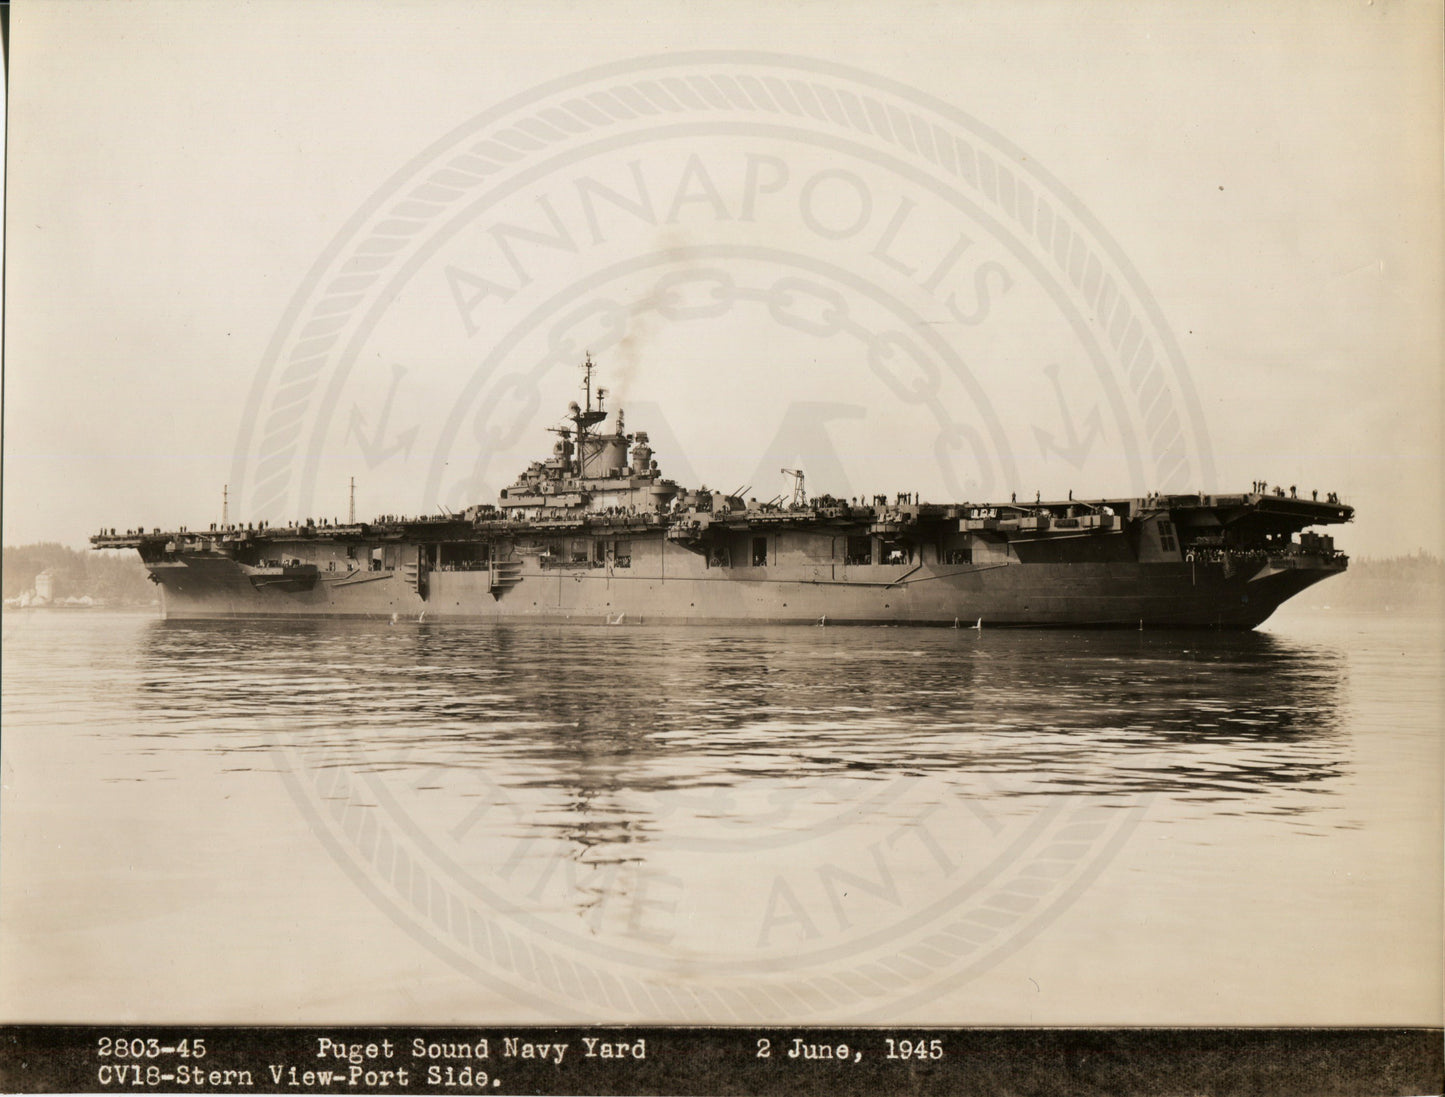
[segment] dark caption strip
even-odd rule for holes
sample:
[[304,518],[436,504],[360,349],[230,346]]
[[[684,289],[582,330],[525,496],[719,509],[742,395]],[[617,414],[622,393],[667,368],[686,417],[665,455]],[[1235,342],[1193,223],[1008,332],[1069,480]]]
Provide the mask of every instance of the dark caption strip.
[[557,1027],[385,1027],[43,1026],[0,1026],[0,1090],[6,1093],[581,1094],[953,1094],[1131,1094],[1416,1095],[1442,1092],[1442,1031],[1438,1029],[998,1029]]

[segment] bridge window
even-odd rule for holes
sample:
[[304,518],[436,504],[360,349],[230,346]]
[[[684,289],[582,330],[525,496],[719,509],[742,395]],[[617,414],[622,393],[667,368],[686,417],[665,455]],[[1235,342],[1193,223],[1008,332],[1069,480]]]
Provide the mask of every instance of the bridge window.
[[1158,528],[1161,547],[1166,552],[1176,552],[1176,544],[1175,535],[1171,521],[1161,520],[1158,524]]

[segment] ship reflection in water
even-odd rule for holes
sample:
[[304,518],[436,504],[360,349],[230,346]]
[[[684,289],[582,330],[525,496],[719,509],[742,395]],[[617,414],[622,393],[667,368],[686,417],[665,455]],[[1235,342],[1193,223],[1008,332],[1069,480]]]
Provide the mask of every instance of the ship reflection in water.
[[0,991],[18,1019],[83,1022],[164,1014],[240,1022],[474,1023],[591,1021],[741,1024],[1414,1024],[1438,1012],[1441,630],[1437,620],[1302,614],[1283,633],[559,626],[357,621],[161,621],[137,615],[53,614],[6,617],[4,854],[0,914]]
[[[930,775],[969,795],[992,800],[1060,792],[1107,797],[1151,793],[1238,813],[1307,814],[1341,770],[1339,709],[1345,661],[1334,648],[1263,633],[1001,632],[794,628],[717,631],[694,629],[339,623],[304,621],[157,622],[145,637],[142,698],[157,735],[183,737],[203,722],[206,750],[254,750],[278,734],[295,746],[334,751],[359,773],[406,773],[407,779],[479,771],[502,787],[552,794],[559,837],[598,834],[598,822],[616,813],[619,841],[633,841],[657,827],[674,793],[700,805],[759,781],[842,792],[847,785]],[[760,819],[717,816],[715,826],[757,828]]]
[[143,644],[141,706],[150,735],[166,737],[165,751],[267,755],[255,768],[281,768],[313,829],[371,898],[460,969],[501,982],[538,1008],[626,1018],[716,1020],[845,1015],[926,994],[935,974],[956,986],[1058,917],[1143,821],[1218,829],[1231,819],[1303,839],[1356,825],[1332,796],[1349,769],[1348,741],[1339,724],[1346,665],[1338,649],[1257,633],[1074,633],[795,628],[736,630],[346,623],[169,621],[150,626]]

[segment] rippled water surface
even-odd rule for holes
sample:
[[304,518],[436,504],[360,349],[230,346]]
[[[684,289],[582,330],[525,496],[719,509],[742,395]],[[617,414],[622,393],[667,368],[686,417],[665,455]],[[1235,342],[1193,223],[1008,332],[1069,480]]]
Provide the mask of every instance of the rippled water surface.
[[917,1020],[938,1023],[1440,1023],[1440,625],[1435,621],[1301,615],[1257,633],[475,626],[448,623],[164,622],[148,616],[56,611],[5,615],[3,828],[0,832],[0,1002],[6,1020],[187,1019],[494,1021],[550,1018],[720,1022]]

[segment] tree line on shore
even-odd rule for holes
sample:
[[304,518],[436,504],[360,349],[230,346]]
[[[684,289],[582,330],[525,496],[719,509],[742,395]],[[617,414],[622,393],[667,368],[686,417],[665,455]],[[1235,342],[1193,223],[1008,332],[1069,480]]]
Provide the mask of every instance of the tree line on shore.
[[1298,599],[1301,604],[1307,606],[1394,612],[1437,612],[1445,595],[1445,560],[1422,550],[1413,554],[1381,558],[1360,557],[1351,559],[1346,572],[1307,589]]
[[135,552],[107,553],[73,549],[58,543],[49,542],[3,547],[3,596],[7,601],[36,590],[36,578],[49,571],[53,601],[88,597],[99,603],[114,605],[150,604],[156,597],[156,590]]

